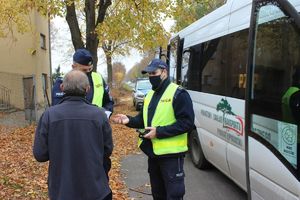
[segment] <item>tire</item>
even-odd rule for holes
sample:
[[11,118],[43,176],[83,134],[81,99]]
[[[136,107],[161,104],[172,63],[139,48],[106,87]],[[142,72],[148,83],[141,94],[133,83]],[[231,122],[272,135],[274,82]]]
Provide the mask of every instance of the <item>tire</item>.
[[198,168],[203,170],[206,169],[210,168],[211,164],[206,159],[203,152],[199,138],[196,130],[193,130],[189,135],[189,151],[193,164]]

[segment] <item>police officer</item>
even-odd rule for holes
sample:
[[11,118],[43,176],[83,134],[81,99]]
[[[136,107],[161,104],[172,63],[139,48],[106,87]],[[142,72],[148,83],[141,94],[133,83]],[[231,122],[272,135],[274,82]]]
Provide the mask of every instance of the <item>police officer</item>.
[[169,81],[166,63],[159,59],[153,59],[150,63],[142,72],[143,74],[148,73],[150,82],[152,85],[152,90],[146,95],[143,108],[137,116],[133,117],[122,114],[118,114],[112,117],[112,121],[116,123],[124,124],[132,128],[143,128],[149,132],[144,135],[140,135],[139,146],[144,153],[148,156],[148,171],[150,176],[151,188],[154,200],[178,200],[183,199],[185,192],[183,163],[185,153],[188,149],[187,142],[187,133],[193,129],[194,125],[194,113],[191,99],[187,91],[175,84]]
[[[86,98],[89,102],[98,106],[99,107],[103,107],[107,116],[110,117],[111,113],[113,112],[113,108],[114,102],[109,92],[109,87],[105,82],[100,74],[96,72],[92,72],[93,66],[93,61],[91,53],[85,49],[77,49],[73,56],[73,63],[72,68],[79,70],[87,74],[91,88],[91,90],[87,93]],[[52,105],[58,104],[62,98],[64,94],[61,90],[60,86],[62,82],[62,78],[58,78],[53,86],[52,93]]]

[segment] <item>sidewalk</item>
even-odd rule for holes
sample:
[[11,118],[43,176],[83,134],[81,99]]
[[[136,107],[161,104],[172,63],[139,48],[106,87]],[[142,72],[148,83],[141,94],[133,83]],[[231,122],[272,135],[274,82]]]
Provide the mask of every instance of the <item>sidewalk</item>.
[[0,118],[0,126],[2,126],[0,130],[0,133],[6,131],[4,132],[9,132],[10,129],[21,128],[22,128],[29,125],[29,121],[25,120],[25,115],[24,111],[16,111],[18,112],[8,113],[10,114],[3,113]]
[[144,153],[139,153],[134,155],[130,155],[124,158],[121,163],[121,173],[123,176],[125,182],[128,189],[129,195],[132,200],[134,199],[147,200],[152,200],[150,184],[149,176],[147,172],[147,157]]
[[[190,154],[186,154],[184,168],[186,177],[185,179],[186,193],[183,200],[247,200],[247,194],[242,190],[232,181],[218,170],[213,167],[210,169],[203,171],[196,168],[194,166],[189,155]],[[147,156],[142,153],[138,153],[140,154],[130,155],[123,159],[121,163],[121,172],[124,178],[125,183],[128,189],[129,195],[131,200],[152,200],[149,177],[147,170]]]

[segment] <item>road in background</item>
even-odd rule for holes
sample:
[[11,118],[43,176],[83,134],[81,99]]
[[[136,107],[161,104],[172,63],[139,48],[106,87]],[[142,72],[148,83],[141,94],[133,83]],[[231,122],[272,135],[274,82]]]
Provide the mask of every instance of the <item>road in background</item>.
[[[185,169],[186,179],[185,177],[186,191],[185,200],[247,200],[247,194],[228,178],[215,168],[203,171],[195,168],[188,154],[185,159]],[[131,155],[122,160],[121,167],[121,171],[123,175],[126,184],[128,188],[130,197],[135,199],[146,200],[152,200],[150,188],[150,183],[148,174],[147,169],[147,156],[142,153],[135,155]]]

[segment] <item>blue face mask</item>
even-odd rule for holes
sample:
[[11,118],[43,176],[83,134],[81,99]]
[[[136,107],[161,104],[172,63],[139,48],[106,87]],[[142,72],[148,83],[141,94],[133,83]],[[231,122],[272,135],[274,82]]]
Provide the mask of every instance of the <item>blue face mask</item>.
[[156,90],[160,85],[162,81],[161,77],[160,76],[162,75],[158,75],[156,76],[149,76],[149,80],[152,86],[152,90]]

